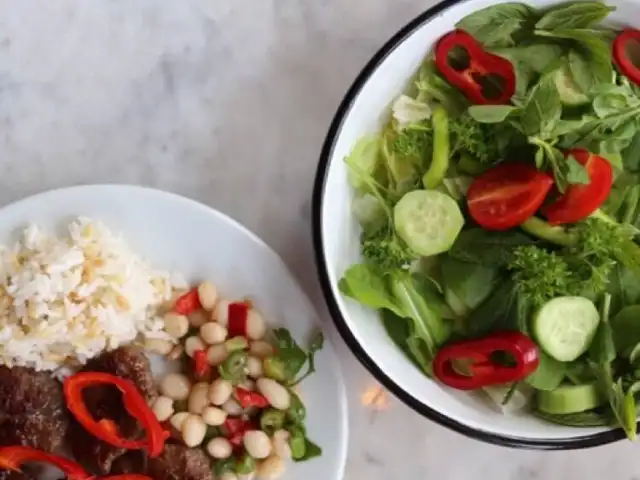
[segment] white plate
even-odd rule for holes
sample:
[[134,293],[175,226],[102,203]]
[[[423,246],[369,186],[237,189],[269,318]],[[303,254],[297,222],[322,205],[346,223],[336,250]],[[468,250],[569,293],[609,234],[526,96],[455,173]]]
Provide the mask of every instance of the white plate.
[[[251,297],[272,327],[285,326],[299,342],[303,342],[318,324],[317,316],[310,302],[278,255],[254,234],[227,216],[203,205],[179,196],[160,191],[130,186],[82,186],[47,192],[33,196],[0,209],[0,243],[15,241],[16,234],[30,222],[60,231],[74,217],[85,215],[102,221],[115,232],[121,232],[134,250],[158,268],[180,272],[192,283],[207,278],[216,284],[223,295],[232,298]],[[323,448],[323,456],[308,462],[288,464],[283,480],[342,480],[345,465],[347,444],[347,409],[344,385],[336,356],[330,344],[326,341],[316,360],[318,371],[302,384],[301,394],[308,411],[307,425],[309,437]]]

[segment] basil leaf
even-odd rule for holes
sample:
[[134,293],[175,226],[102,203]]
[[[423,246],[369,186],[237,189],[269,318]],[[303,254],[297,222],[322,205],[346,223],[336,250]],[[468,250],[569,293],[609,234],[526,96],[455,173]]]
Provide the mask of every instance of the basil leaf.
[[518,247],[524,245],[530,245],[536,243],[530,237],[516,230],[501,232],[495,232],[484,230],[480,228],[463,230],[458,236],[448,253],[453,258],[464,261],[492,267],[501,266],[505,266],[511,262],[513,257],[513,251]]
[[544,137],[548,136],[555,128],[561,116],[562,108],[558,92],[553,81],[547,76],[542,78],[538,84],[533,88],[523,112],[521,119],[521,124],[523,129],[523,133],[528,136],[540,135]]
[[487,47],[491,47],[510,46],[515,44],[513,36],[526,26],[534,23],[537,18],[537,15],[534,9],[523,3],[510,2],[487,7],[477,11],[463,18],[456,26],[460,29],[465,30],[473,36]]
[[517,109],[516,107],[508,105],[474,105],[468,108],[469,115],[475,120],[481,123],[486,123],[490,124],[503,122],[507,117]]
[[599,2],[577,2],[575,3],[563,4],[552,8],[545,13],[535,26],[538,29],[548,30],[574,28],[587,28],[591,26],[596,25],[603,21],[611,12],[615,11],[616,7],[611,7]]
[[498,279],[498,269],[494,267],[489,267],[458,260],[447,255],[442,258],[441,267],[443,280],[447,302],[458,315],[463,316],[467,314],[472,310],[476,308],[487,298],[494,288]]
[[636,131],[636,132],[630,144],[623,153],[623,161],[624,169],[630,172],[635,173],[640,172],[640,131]]
[[[574,54],[570,54],[569,67],[577,83],[585,93],[589,92],[592,85],[600,83],[610,83],[613,76],[612,62],[610,45],[598,35],[597,31],[586,29],[560,29],[552,31],[536,30],[537,35],[559,39],[571,42]],[[589,75],[591,80],[586,80]]]
[[541,74],[546,73],[557,68],[562,60],[563,50],[560,46],[553,44],[536,44],[518,48],[518,57],[527,64],[537,73]]
[[567,182],[571,184],[585,184],[585,185],[590,183],[590,178],[586,168],[582,165],[575,159],[573,155],[569,155],[566,159],[566,165],[567,169],[566,178]]

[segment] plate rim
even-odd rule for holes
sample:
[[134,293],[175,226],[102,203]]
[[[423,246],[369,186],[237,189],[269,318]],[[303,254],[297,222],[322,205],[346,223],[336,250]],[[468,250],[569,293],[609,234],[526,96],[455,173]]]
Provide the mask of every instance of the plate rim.
[[[303,302],[316,319],[316,324],[326,330],[315,306],[295,275],[281,256],[254,232],[231,216],[213,207],[183,195],[152,187],[118,183],[98,183],[77,185],[46,190],[31,194],[0,206],[0,217],[8,208],[19,208],[21,204],[41,201],[47,197],[65,194],[81,194],[98,190],[112,191],[120,193],[124,191],[153,196],[167,198],[174,202],[178,202],[189,208],[194,208],[208,215],[217,216],[229,225],[245,234],[267,254],[272,256],[291,279]],[[342,480],[345,473],[349,446],[349,411],[345,380],[337,352],[331,341],[330,337],[325,330],[325,344],[329,345],[329,354],[332,358],[333,368],[338,383],[337,388],[340,408],[339,417],[339,425],[344,433],[340,439],[339,457],[337,463],[336,480]]]
[[499,434],[471,427],[440,412],[411,395],[375,364],[365,349],[350,330],[339,306],[329,277],[322,230],[322,216],[327,176],[334,148],[344,123],[356,99],[367,82],[380,65],[406,40],[417,30],[427,24],[439,14],[466,0],[443,0],[414,18],[398,31],[375,53],[358,74],[342,99],[333,117],[322,145],[314,180],[311,206],[312,214],[311,223],[313,247],[318,278],[330,315],[339,333],[351,351],[365,368],[386,388],[410,408],[424,417],[465,436],[495,445],[513,448],[543,450],[574,450],[595,447],[612,443],[627,438],[622,428],[615,428],[584,436],[555,439],[537,439]]

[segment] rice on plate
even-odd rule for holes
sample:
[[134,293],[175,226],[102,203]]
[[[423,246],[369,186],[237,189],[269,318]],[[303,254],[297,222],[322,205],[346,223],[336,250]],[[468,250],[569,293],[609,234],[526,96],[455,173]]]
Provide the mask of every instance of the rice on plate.
[[39,370],[53,370],[61,366],[82,364],[104,351],[133,342],[139,335],[146,339],[172,339],[164,330],[164,321],[157,314],[162,305],[173,297],[174,290],[187,287],[186,282],[178,275],[153,268],[130,248],[120,235],[116,235],[102,223],[81,216],[70,223],[64,236],[57,236],[34,225],[26,227],[14,246],[0,246],[0,363],[9,366],[27,366]]

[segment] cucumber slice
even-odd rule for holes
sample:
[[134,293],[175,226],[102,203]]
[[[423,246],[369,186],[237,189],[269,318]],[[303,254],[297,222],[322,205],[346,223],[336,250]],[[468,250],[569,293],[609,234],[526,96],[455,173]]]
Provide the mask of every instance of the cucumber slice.
[[424,256],[436,255],[449,250],[461,230],[464,223],[463,216],[457,203],[449,196],[441,192],[433,190],[415,190],[404,195],[394,207],[394,224],[397,233],[415,253]]
[[588,96],[582,91],[575,81],[573,76],[568,67],[557,69],[553,74],[553,79],[562,103],[569,106],[577,106],[586,104],[589,100]]
[[533,332],[536,339],[541,348],[552,357],[562,362],[573,361],[587,350],[596,332],[600,319],[599,313],[592,301],[582,297],[565,296],[553,299],[546,303],[537,313],[533,321]]
[[552,391],[541,391],[537,392],[536,401],[538,411],[553,414],[565,414],[582,412],[593,409],[605,403],[606,400],[597,387],[596,383],[589,383],[577,385],[563,385]]

